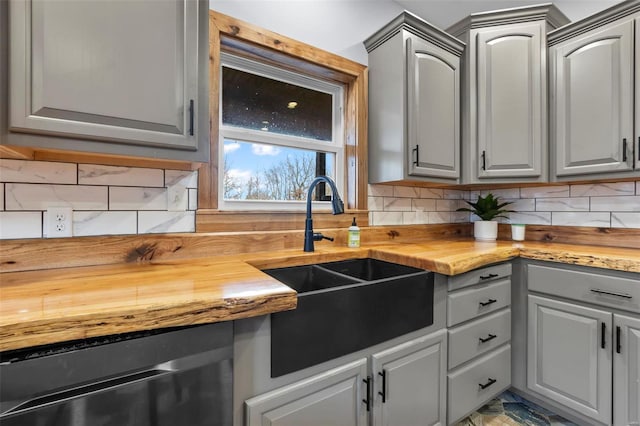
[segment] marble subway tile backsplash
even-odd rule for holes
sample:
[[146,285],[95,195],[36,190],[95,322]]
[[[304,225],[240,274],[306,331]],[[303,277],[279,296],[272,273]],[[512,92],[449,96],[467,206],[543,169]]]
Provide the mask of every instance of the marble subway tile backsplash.
[[137,234],[137,212],[133,211],[95,211],[93,212],[74,212],[74,235],[79,236],[93,236],[104,235],[106,229],[112,235],[116,235]]
[[197,172],[189,171],[53,162],[0,159],[0,239],[25,238],[46,238],[46,208],[52,206],[69,206],[73,208],[73,236],[117,235],[174,232],[195,232],[195,211],[197,207]]
[[466,205],[463,200],[469,198],[469,191],[446,189],[380,185],[369,185],[369,195],[368,202],[370,226],[421,224],[434,224],[467,222],[471,219],[469,213],[455,211],[458,208]]
[[611,214],[607,212],[552,212],[551,220],[554,225],[567,226],[571,226],[577,223],[582,224],[579,226],[600,227],[610,227]]
[[109,202],[110,210],[168,210],[168,192],[166,188],[125,187],[109,187]]
[[42,237],[42,212],[36,212],[2,211],[0,214],[0,239],[34,238],[38,238]]
[[138,211],[138,233],[144,234],[149,233],[184,232],[195,232],[195,211],[182,212],[166,211]]
[[589,211],[589,197],[578,197],[574,198],[537,198],[535,204],[535,211],[549,211],[553,212],[558,211]]
[[95,185],[122,186],[164,187],[164,170],[158,169],[121,167],[87,164],[78,164],[78,184]]
[[[137,167],[122,167],[88,164],[0,159],[0,239],[29,238],[41,238],[46,236],[46,209],[50,206],[70,206],[74,209],[73,218],[74,236],[118,235],[175,232],[195,232],[195,212],[197,208],[198,172]],[[455,211],[466,205],[463,200],[475,200],[479,194],[485,195],[489,192],[515,203],[510,207],[515,210],[504,222],[568,226],[589,226],[623,228],[640,228],[640,180],[629,182],[623,182],[473,190],[464,190],[383,185],[368,185],[369,226],[414,224],[464,223],[478,219],[468,213]]]
[[0,181],[5,182],[38,183],[53,184],[77,184],[77,165],[72,163],[51,162],[16,160],[6,160],[0,159]]
[[67,206],[71,207],[75,210],[108,210],[108,187],[104,186],[69,185],[60,185],[38,184],[5,183],[5,209],[13,211],[27,211],[46,210],[48,206]]
[[616,228],[640,228],[640,212],[631,213],[625,212],[616,212],[611,214],[611,227]]
[[[514,203],[508,207],[516,211],[508,214],[508,219],[499,219],[503,222],[545,225],[598,227],[629,228],[640,228],[640,181],[603,183],[513,188],[487,189],[466,191],[462,190],[419,188],[381,185],[369,185],[370,226],[385,225],[450,223],[474,221],[476,217],[463,212],[456,212],[457,208],[467,206],[462,200],[476,200],[479,194],[485,196],[488,192]],[[406,210],[407,202],[398,200],[411,197],[410,211]]]

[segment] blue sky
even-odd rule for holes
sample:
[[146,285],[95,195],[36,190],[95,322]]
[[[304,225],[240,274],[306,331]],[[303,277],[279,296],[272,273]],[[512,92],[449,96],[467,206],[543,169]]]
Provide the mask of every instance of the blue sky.
[[[229,172],[231,176],[245,183],[250,177],[260,171],[268,169],[272,166],[284,160],[290,155],[298,155],[302,152],[314,153],[311,151],[305,151],[298,149],[262,144],[229,140],[224,140],[224,150],[225,158],[229,163]],[[330,155],[327,162],[327,166],[330,175],[333,167],[329,158],[333,157]]]

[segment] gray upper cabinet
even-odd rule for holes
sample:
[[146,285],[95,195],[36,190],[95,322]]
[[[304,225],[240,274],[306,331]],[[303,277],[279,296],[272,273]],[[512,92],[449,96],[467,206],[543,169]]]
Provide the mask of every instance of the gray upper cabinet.
[[208,97],[208,2],[183,0],[155,1],[101,1],[85,2],[30,0],[11,0],[9,4],[9,112],[7,144],[194,161],[208,161],[209,150]]
[[462,183],[513,182],[542,182],[548,179],[547,156],[547,91],[546,30],[565,24],[569,21],[555,6],[548,4],[472,15],[447,29],[450,33],[466,42],[468,47],[464,58],[463,99],[467,100],[463,106]]
[[[550,115],[552,146],[551,159],[553,179],[561,180],[586,175],[600,177],[604,174],[623,177],[637,175],[640,167],[637,157],[640,153],[637,111],[636,116],[636,138],[634,138],[634,55],[637,59],[640,43],[634,42],[634,29],[640,15],[640,4],[627,2],[593,17],[549,34],[550,73],[552,77]],[[635,95],[635,102],[639,101]]]
[[542,73],[529,71],[541,69],[541,40],[542,26],[538,23],[509,25],[495,29],[482,31],[477,34],[477,60],[478,123],[477,144],[481,162],[478,177],[542,177],[544,159],[542,153],[544,141],[542,116],[544,112],[541,93]]
[[459,183],[460,166],[460,57],[464,48],[463,43],[409,13],[405,12],[364,42],[369,54],[369,181],[373,183],[408,180]]
[[460,104],[459,82],[460,78],[459,57],[418,38],[407,38],[408,78],[407,82],[409,105],[407,114],[409,157],[409,176],[441,177],[455,180],[459,178]]

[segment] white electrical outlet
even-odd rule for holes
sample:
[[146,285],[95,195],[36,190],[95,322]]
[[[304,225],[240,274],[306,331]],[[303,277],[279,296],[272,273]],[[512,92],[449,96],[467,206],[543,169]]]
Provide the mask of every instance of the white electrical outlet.
[[73,236],[73,211],[71,207],[49,207],[47,210],[47,238],[69,237]]

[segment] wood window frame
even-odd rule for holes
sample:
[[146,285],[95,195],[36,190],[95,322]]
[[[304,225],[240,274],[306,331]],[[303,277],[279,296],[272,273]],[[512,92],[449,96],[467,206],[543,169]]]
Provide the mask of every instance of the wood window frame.
[[[209,10],[209,54],[210,66],[209,77],[211,158],[209,163],[199,168],[198,205],[196,216],[196,232],[300,229],[304,221],[304,212],[218,211],[219,123],[220,52],[224,51],[311,76],[344,85],[345,193],[343,197],[349,214],[337,216],[333,220],[330,214],[320,213],[320,227],[344,226],[355,215],[362,226],[368,224],[367,199],[367,90],[368,86],[366,66],[223,14]],[[273,218],[283,214],[283,221]]]

